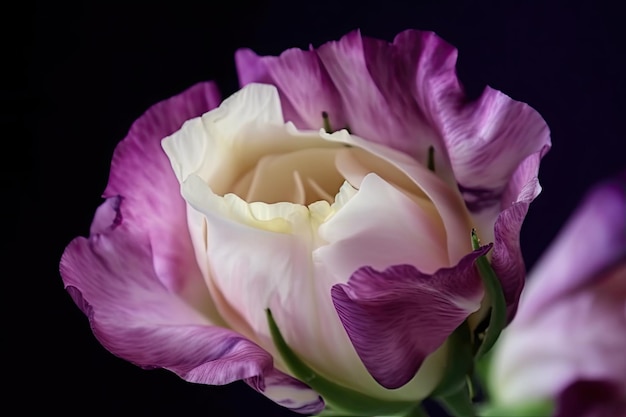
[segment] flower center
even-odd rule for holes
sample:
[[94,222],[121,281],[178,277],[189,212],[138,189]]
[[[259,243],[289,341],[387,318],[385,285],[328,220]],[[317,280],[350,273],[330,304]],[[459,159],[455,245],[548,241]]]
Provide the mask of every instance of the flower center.
[[[253,165],[239,170],[240,174],[223,194],[232,193],[249,203],[255,202],[274,203],[287,202],[307,206],[318,201],[325,201],[332,204],[342,184],[346,181],[358,190],[364,177],[370,173],[375,173],[411,197],[426,198],[422,190],[407,176],[391,163],[363,149],[330,142],[320,139],[320,146],[261,155]],[[294,141],[299,138],[289,138]]]

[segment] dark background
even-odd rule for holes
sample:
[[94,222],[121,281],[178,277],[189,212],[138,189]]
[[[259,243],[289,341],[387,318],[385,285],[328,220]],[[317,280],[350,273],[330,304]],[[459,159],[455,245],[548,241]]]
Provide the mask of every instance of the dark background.
[[249,47],[261,54],[277,54],[289,47],[317,46],[359,27],[364,35],[392,40],[395,34],[407,28],[432,30],[459,49],[458,73],[470,96],[476,97],[486,84],[536,108],[546,120],[552,131],[553,148],[543,162],[539,178],[545,190],[532,206],[521,236],[525,259],[531,268],[590,185],[626,166],[624,123],[626,118],[625,57],[621,12],[600,2],[516,1],[371,1],[347,2],[318,0],[314,2],[280,1],[247,2],[228,0],[222,3],[173,1],[142,6],[95,2],[70,6],[52,2],[34,5],[24,25],[27,90],[10,90],[16,108],[23,109],[24,133],[34,139],[34,158],[25,165],[35,184],[19,194],[20,222],[29,230],[18,249],[28,261],[20,261],[20,272],[6,278],[18,286],[11,313],[5,318],[13,325],[8,346],[18,349],[5,357],[7,367],[17,372],[9,379],[19,416],[38,413],[67,415],[119,415],[288,416],[292,415],[244,386],[210,387],[187,383],[165,370],[144,371],[108,353],[93,337],[86,319],[63,289],[57,263],[65,246],[76,235],[86,235],[106,182],[113,149],[137,117],[152,104],[173,95],[201,80],[216,79],[225,97],[238,88],[232,53],[239,47]]

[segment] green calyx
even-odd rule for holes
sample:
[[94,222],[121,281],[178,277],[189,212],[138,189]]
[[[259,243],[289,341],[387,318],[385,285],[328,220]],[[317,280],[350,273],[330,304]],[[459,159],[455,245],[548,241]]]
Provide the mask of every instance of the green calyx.
[[324,130],[328,133],[332,133],[333,131],[331,126],[328,112],[324,111],[322,112],[323,126]]
[[295,377],[306,384],[322,396],[327,405],[328,410],[324,410],[320,416],[326,416],[365,417],[387,415],[409,415],[417,405],[411,402],[392,402],[376,399],[340,385],[325,378],[312,369],[298,357],[296,353],[287,345],[269,309],[267,309],[266,313],[270,331],[274,343],[289,369]]
[[[491,302],[491,306],[484,332],[479,333],[476,341],[477,345],[475,356],[477,361],[486,354],[493,346],[499,337],[506,324],[507,315],[506,304],[501,284],[487,257],[483,255],[476,260],[476,265],[480,275],[486,292],[486,296]],[[480,248],[480,241],[474,229],[473,228],[471,233],[472,247],[475,250]]]

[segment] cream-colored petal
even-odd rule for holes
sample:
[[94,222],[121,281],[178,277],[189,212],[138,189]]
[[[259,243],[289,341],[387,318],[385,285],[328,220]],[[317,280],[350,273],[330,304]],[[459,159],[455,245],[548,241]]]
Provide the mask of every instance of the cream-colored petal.
[[395,166],[419,186],[419,187],[433,203],[443,221],[446,232],[447,240],[445,246],[448,252],[448,264],[443,266],[450,266],[455,264],[471,250],[470,234],[473,224],[459,191],[454,189],[432,172],[422,163],[413,159],[408,155],[390,148],[371,142],[342,130],[329,134],[321,130],[320,135],[327,140],[341,143],[363,149]]

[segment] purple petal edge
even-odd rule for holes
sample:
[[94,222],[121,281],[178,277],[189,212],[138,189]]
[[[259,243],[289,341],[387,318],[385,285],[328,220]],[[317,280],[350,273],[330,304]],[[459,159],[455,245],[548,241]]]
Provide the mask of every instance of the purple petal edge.
[[176,291],[183,291],[196,280],[202,279],[196,264],[192,246],[189,235],[180,231],[187,229],[186,212],[186,205],[180,194],[180,187],[172,169],[169,159],[161,147],[161,140],[179,129],[185,121],[197,117],[214,108],[220,103],[220,94],[215,84],[211,82],[203,82],[192,86],[179,94],[153,105],[133,123],[127,135],[117,146],[114,152],[107,186],[103,194],[103,198],[116,198],[121,196],[124,200],[124,221],[135,225],[137,231],[148,236],[160,277],[164,284]]
[[470,314],[478,309],[483,295],[482,283],[473,262],[492,248],[489,244],[465,256],[455,267],[440,269],[431,275],[423,274],[411,265],[395,265],[381,272],[369,267],[363,267],[354,273],[347,284],[336,284],[331,291],[332,299],[340,319],[359,356],[374,379],[386,388],[393,389],[403,386],[416,374],[425,358],[439,347],[447,338]]

